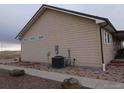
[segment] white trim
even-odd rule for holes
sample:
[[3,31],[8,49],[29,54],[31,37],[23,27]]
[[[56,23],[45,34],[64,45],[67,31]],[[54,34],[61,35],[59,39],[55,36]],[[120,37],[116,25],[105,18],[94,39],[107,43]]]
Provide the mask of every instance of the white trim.
[[106,22],[105,21],[97,19],[95,20],[96,22],[96,24],[102,23]]
[[103,69],[103,71],[106,71],[106,66],[104,62],[102,65]]

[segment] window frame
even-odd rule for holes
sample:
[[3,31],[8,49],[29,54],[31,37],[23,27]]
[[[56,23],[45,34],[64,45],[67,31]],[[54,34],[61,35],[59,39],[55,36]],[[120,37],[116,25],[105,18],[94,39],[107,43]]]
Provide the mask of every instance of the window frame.
[[103,37],[104,41],[104,44],[112,44],[113,40],[111,33],[108,32],[104,30],[103,35],[104,33]]

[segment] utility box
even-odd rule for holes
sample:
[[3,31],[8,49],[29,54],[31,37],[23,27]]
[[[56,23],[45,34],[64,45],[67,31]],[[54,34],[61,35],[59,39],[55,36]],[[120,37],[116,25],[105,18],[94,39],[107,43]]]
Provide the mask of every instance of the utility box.
[[62,56],[56,56],[52,58],[52,67],[55,68],[64,68],[65,66],[64,61],[64,57]]

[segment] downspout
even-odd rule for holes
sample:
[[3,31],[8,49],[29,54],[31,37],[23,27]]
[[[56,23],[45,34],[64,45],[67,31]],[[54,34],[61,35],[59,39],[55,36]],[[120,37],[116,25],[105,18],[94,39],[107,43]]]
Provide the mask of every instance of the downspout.
[[108,21],[104,26],[100,26],[100,38],[101,50],[102,63],[102,70],[105,71],[106,71],[106,66],[104,60],[103,47],[103,43],[102,32],[102,28],[104,28],[108,25]]

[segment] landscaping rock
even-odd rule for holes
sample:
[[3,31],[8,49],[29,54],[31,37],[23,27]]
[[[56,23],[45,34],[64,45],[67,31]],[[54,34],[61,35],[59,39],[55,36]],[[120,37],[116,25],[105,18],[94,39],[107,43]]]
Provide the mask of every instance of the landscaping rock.
[[109,74],[108,70],[107,72],[106,70],[105,74]]
[[17,69],[15,69],[9,72],[10,77],[11,76],[24,76],[25,75],[25,71],[23,70]]
[[74,78],[70,78],[69,80],[68,78],[68,82],[71,84],[79,83],[79,81],[78,80]]
[[63,85],[61,85],[63,89],[80,89],[82,87],[77,79],[73,78],[68,78],[70,79],[65,79],[62,84]]
[[96,79],[100,79],[100,76],[97,76]]

